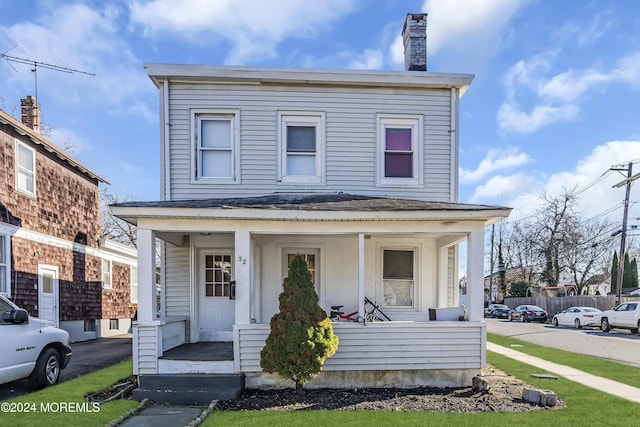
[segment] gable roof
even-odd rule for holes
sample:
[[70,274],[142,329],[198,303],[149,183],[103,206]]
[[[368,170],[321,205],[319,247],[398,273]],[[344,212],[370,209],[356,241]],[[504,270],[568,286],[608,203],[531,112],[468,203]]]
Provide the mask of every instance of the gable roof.
[[[481,220],[494,222],[507,216],[512,208],[498,206],[428,201],[335,193],[275,193],[263,196],[236,198],[221,198],[163,201],[137,201],[118,203],[110,206],[116,215],[132,223],[137,223],[137,218],[148,217],[186,217],[284,219],[302,220],[309,219],[318,219],[317,212],[323,212],[320,216],[326,219],[368,219],[372,220],[397,219],[422,219]],[[335,214],[345,213],[345,218]]]
[[32,142],[37,145],[41,146],[47,151],[70,165],[71,167],[76,169],[92,178],[104,183],[108,184],[108,181],[75,159],[63,150],[37,132],[22,123],[7,113],[0,109],[0,123],[6,125],[12,126],[17,133],[28,138]]

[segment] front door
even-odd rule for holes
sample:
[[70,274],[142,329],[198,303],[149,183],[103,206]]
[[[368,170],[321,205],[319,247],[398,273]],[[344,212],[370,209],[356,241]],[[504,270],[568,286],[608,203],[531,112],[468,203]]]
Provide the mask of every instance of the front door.
[[227,251],[202,251],[199,258],[198,279],[199,311],[199,341],[233,341],[233,326],[235,318],[235,302],[232,298],[233,263],[233,253],[228,249]]
[[38,308],[39,318],[53,322],[57,327],[59,320],[58,272],[57,267],[51,266],[46,266],[40,265],[38,273]]

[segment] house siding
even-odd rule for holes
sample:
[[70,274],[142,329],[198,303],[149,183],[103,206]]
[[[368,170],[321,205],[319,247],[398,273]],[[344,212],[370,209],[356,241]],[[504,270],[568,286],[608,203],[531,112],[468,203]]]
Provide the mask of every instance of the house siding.
[[[451,91],[446,89],[392,89],[361,87],[290,86],[279,87],[271,85],[192,85],[175,83],[169,89],[170,152],[170,198],[174,200],[197,198],[250,196],[278,192],[314,191],[319,192],[338,192],[440,201],[451,201]],[[240,184],[235,185],[195,182],[191,181],[191,136],[190,109],[233,110],[240,108]],[[281,184],[277,180],[278,145],[277,141],[278,111],[323,112],[326,116],[326,178],[324,184]],[[425,185],[418,187],[376,186],[376,113],[412,115],[421,114],[424,118],[423,176]]]
[[[484,343],[483,331],[486,326],[482,323],[475,325],[465,322],[396,323],[390,322],[367,324],[333,323],[333,330],[340,340],[337,352],[325,361],[323,371],[375,370],[379,371],[394,370],[418,370],[435,369],[444,370],[467,369],[479,369],[484,366],[481,355]],[[239,342],[239,368],[241,372],[261,372],[260,361],[260,352],[269,334],[269,325],[235,325]]]
[[191,296],[190,281],[191,273],[190,262],[191,262],[189,245],[185,245],[180,247],[168,244],[165,249],[166,256],[165,257],[165,292],[164,299],[166,307],[165,315],[169,317],[176,316],[190,316],[190,301]]

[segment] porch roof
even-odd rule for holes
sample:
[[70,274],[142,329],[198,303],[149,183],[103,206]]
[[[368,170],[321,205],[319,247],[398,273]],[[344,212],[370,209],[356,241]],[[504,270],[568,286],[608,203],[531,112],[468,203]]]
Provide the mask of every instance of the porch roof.
[[512,208],[502,206],[456,203],[355,195],[342,193],[275,193],[261,196],[234,198],[222,198],[158,201],[141,201],[117,203],[110,206],[115,215],[133,224],[137,224],[137,219],[159,217],[174,218],[198,217],[196,218],[308,220],[410,220],[463,219],[485,221],[490,224],[508,216]]

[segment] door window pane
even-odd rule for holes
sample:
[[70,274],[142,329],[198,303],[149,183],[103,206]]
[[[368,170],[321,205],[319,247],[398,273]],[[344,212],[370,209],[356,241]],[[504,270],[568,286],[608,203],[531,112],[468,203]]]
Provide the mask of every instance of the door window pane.
[[231,255],[206,255],[205,258],[204,274],[205,286],[205,296],[210,297],[229,297],[230,293],[231,271]]

